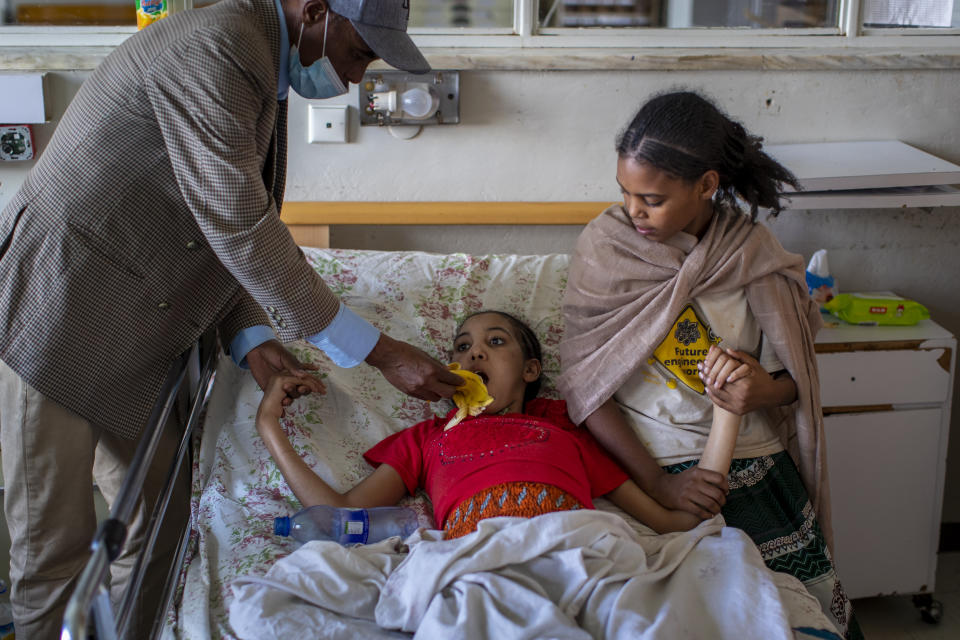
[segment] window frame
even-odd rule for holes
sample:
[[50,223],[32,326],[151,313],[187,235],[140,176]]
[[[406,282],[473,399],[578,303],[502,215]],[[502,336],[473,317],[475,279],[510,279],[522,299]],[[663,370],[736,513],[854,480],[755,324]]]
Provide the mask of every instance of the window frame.
[[[911,49],[914,56],[919,48],[925,48],[934,56],[946,54],[951,60],[960,57],[960,28],[863,28],[860,20],[862,0],[840,0],[838,26],[821,28],[760,29],[720,27],[714,28],[627,28],[593,29],[559,28],[537,29],[537,0],[514,0],[513,28],[411,28],[410,32],[415,42],[429,54],[435,51],[469,54],[468,50],[478,50],[485,56],[500,54],[508,56],[520,50],[554,50],[559,55],[583,55],[587,67],[591,58],[600,58],[609,50],[637,51],[642,55],[666,55],[671,49],[711,50],[707,56],[730,54],[738,51],[755,56],[763,50],[801,49],[808,55],[836,48],[889,55],[899,49]],[[0,51],[8,48],[55,49],[74,47],[113,48],[137,31],[134,26],[0,26],[3,38]],[[0,68],[11,68],[1,60]],[[510,68],[506,60],[501,68]]]

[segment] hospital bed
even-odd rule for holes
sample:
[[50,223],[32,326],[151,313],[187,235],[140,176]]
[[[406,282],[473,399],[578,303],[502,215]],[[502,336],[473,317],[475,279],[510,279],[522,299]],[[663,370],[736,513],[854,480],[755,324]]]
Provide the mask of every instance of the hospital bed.
[[[172,370],[169,391],[191,378],[192,415],[178,458],[192,463],[191,517],[177,561],[171,569],[170,595],[155,628],[162,638],[238,638],[230,617],[238,580],[263,577],[279,560],[300,552],[292,540],[273,536],[273,518],[296,512],[300,507],[270,457],[253,424],[261,393],[250,375],[213,348],[209,339]],[[345,304],[393,337],[417,345],[441,361],[450,361],[449,347],[455,326],[466,314],[482,309],[502,309],[527,320],[543,343],[545,379],[541,394],[556,397],[555,382],[559,373],[558,347],[563,331],[561,304],[569,255],[507,255],[435,254],[412,251],[394,252],[317,248],[329,238],[325,223],[357,222],[356,204],[327,208],[319,222],[309,208],[290,202],[284,215],[307,260]],[[368,365],[340,370],[308,343],[298,342],[288,345],[298,357],[317,366],[328,393],[300,398],[287,412],[283,426],[296,449],[317,473],[338,490],[348,489],[370,472],[361,454],[385,436],[447,409],[447,405],[425,403],[401,394]],[[89,625],[101,639],[125,636],[124,608],[111,613],[103,582],[116,542],[116,526],[101,528],[92,557],[68,610],[67,622],[76,638]],[[604,203],[546,203],[541,207],[500,203],[482,214],[486,224],[582,224],[604,208]],[[796,581],[777,580],[771,597],[791,619],[817,623],[792,629],[792,637],[830,637],[832,629]],[[441,222],[452,204],[424,203],[395,215],[405,204],[393,203],[366,217],[371,222],[427,224]],[[713,561],[730,553],[715,530],[691,547],[699,551],[700,573],[716,571]],[[355,619],[323,613],[322,626],[310,634],[315,637],[352,637],[338,622]],[[405,499],[427,530],[435,527],[428,498],[422,493]],[[620,512],[643,540],[659,540],[652,532]],[[112,517],[122,522],[124,507],[119,498]],[[598,508],[616,514],[616,507],[600,499]],[[377,627],[368,625],[359,637],[374,637]],[[144,436],[144,459],[149,455],[149,437]],[[132,494],[138,470],[129,472]],[[162,424],[163,400],[154,415]],[[742,608],[754,605],[742,596]],[[393,630],[382,637],[401,637]]]

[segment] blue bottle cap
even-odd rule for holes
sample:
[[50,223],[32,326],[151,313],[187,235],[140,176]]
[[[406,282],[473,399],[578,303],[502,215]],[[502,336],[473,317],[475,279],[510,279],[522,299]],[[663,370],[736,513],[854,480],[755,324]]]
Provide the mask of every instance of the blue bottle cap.
[[277,517],[274,521],[274,534],[281,536],[288,536],[290,532],[290,517]]

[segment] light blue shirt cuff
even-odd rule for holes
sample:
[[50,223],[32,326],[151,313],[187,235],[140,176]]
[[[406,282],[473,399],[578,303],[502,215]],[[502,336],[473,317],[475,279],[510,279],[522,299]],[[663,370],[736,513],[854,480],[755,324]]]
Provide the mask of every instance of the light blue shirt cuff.
[[275,7],[277,11],[280,34],[280,57],[278,71],[278,101],[288,99],[289,83],[288,61],[291,45],[289,41],[289,35],[287,30],[286,21],[280,0],[275,0]]
[[373,349],[380,337],[380,331],[367,321],[356,314],[345,305],[341,304],[338,312],[333,321],[323,330],[317,334],[306,338],[310,343],[323,350],[334,363],[343,368],[350,368],[362,363]]
[[276,339],[276,335],[271,327],[262,325],[245,328],[236,334],[230,345],[230,351],[231,357],[237,366],[245,369],[249,368],[246,357],[250,350],[269,340]]

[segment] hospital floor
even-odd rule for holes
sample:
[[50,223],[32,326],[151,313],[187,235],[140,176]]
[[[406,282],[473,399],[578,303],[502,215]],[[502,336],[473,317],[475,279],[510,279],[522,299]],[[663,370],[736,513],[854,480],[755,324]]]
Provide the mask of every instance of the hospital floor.
[[922,620],[920,612],[913,605],[911,596],[890,596],[853,600],[853,606],[866,640],[955,640],[960,637],[960,550],[938,554],[936,585],[933,597],[943,604],[943,615],[939,624],[928,624]]

